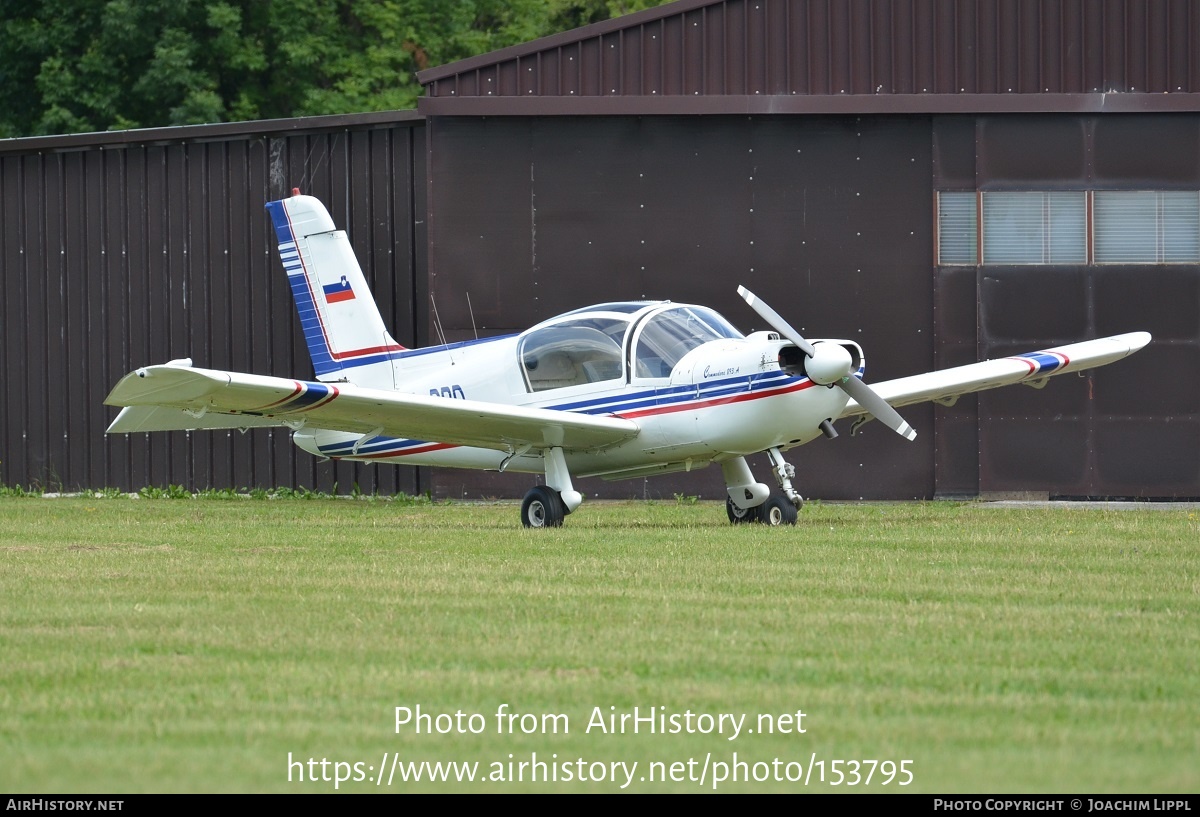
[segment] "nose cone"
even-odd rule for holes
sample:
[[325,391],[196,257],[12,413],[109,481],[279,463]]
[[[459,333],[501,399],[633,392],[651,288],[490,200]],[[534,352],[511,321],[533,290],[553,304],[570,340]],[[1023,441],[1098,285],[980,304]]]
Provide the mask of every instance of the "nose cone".
[[813,344],[815,354],[804,362],[805,371],[813,382],[823,385],[831,385],[841,380],[849,375],[852,367],[852,358],[848,350],[839,344],[826,342],[818,342]]

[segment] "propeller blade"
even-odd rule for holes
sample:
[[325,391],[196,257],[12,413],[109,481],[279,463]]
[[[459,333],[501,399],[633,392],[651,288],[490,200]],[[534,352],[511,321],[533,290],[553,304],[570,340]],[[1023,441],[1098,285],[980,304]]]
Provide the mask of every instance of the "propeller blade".
[[836,384],[845,391],[874,417],[902,436],[911,441],[916,437],[916,432],[899,414],[894,408],[887,403],[875,392],[858,378],[853,376],[849,376]]
[[[910,441],[916,437],[916,432],[896,411],[868,386],[859,379],[851,375],[839,378],[835,383],[879,421]],[[738,292],[748,305],[774,328],[795,345],[812,361],[816,356],[816,349],[797,332],[776,312],[743,286],[739,285]]]
[[812,358],[815,354],[815,348],[797,332],[776,312],[743,286],[739,285],[738,292],[748,305],[774,328],[801,350],[807,357]]

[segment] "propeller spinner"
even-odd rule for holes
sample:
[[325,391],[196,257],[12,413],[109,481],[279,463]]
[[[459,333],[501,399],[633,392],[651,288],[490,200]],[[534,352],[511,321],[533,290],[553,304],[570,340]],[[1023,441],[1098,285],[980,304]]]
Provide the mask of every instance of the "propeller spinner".
[[917,432],[888,404],[873,390],[850,372],[852,361],[846,350],[837,344],[821,343],[813,344],[806,340],[776,312],[743,286],[738,286],[738,293],[752,309],[803,352],[808,359],[805,365],[806,372],[813,381],[821,385],[837,385],[878,420],[908,440],[914,440]]

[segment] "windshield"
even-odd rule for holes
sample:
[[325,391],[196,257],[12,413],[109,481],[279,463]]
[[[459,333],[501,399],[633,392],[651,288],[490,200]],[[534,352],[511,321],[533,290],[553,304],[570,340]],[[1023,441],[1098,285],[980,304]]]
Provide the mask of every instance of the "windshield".
[[687,306],[670,309],[651,317],[641,330],[635,353],[635,369],[637,376],[649,378],[669,377],[675,365],[690,351],[707,342],[724,338],[742,338],[742,334],[717,313],[704,307]]

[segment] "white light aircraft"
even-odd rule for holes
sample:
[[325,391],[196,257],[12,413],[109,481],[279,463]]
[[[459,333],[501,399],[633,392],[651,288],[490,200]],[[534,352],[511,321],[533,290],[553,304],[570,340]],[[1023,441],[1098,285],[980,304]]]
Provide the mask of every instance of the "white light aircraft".
[[[300,448],[324,458],[534,473],[545,479],[526,494],[519,514],[525,527],[556,527],[583,502],[572,478],[595,476],[619,479],[683,471],[718,463],[725,479],[729,521],[794,525],[802,499],[793,484],[795,470],[783,453],[820,436],[835,437],[834,420],[875,418],[911,441],[917,434],[893,408],[931,400],[950,405],[959,395],[1017,383],[1042,387],[1047,378],[1116,362],[1147,345],[1150,334],[1134,332],[867,385],[863,350],[852,340],[806,340],[778,314],[742,286],[738,293],[774,330],[744,335],[709,307],[661,301],[628,301],[597,304],[549,319],[519,334],[417,349],[399,346],[386,329],[348,240],[318,200],[295,191],[291,197],[267,204],[315,370],[315,382],[197,368],[187,359],[137,369],[118,381],[105,402],[121,408],[108,433],[286,426]],[[779,490],[755,479],[745,457],[766,452]]]

